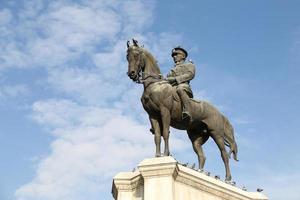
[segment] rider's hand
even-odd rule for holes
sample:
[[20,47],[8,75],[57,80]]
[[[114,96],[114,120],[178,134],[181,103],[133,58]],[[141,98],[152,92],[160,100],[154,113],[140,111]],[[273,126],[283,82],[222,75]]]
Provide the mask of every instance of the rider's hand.
[[175,83],[176,81],[175,77],[167,77],[167,79],[166,80],[171,84]]

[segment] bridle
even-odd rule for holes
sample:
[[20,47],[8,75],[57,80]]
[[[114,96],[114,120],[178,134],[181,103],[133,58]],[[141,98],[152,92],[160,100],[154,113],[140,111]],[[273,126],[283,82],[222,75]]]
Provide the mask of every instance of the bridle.
[[152,78],[158,80],[153,82],[157,82],[163,80],[164,80],[162,76],[162,74],[158,74],[146,73],[142,70],[144,70],[144,66],[145,64],[142,58],[143,51],[142,50],[138,50],[138,56],[139,54],[138,58],[140,62],[139,63],[137,73],[137,80],[135,82],[139,84],[143,84],[143,83],[148,81],[145,79]]

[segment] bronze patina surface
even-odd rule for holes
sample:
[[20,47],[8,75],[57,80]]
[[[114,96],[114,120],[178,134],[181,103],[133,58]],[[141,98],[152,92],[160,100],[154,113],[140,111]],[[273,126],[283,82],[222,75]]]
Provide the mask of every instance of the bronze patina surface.
[[[182,130],[186,130],[191,141],[195,152],[198,156],[199,168],[203,169],[206,159],[201,146],[207,141],[209,137],[212,137],[221,152],[221,156],[225,166],[227,181],[231,180],[231,175],[229,165],[229,159],[232,152],[233,158],[237,161],[237,145],[235,141],[234,132],[233,128],[228,119],[212,105],[205,101],[194,100],[192,91],[188,83],[195,77],[195,65],[190,62],[184,62],[188,54],[186,50],[178,46],[172,50],[172,55],[175,65],[165,80],[162,76],[158,64],[150,52],[139,46],[137,41],[133,39],[133,46],[128,41],[127,46],[128,73],[129,78],[136,82],[143,84],[144,90],[141,99],[144,108],[148,114],[151,124],[151,132],[153,133],[156,147],[156,156],[161,156],[161,151],[160,146],[162,137],[164,141],[164,156],[170,155],[169,146],[169,132],[170,126]],[[231,148],[228,153],[225,146]]]

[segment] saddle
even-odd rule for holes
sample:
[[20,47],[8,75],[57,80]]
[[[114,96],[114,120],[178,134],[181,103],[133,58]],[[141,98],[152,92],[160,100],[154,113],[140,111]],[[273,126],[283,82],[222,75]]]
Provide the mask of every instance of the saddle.
[[176,87],[172,87],[172,96],[174,101],[180,102],[181,101],[179,96],[176,90]]
[[[174,101],[179,102],[181,101],[179,96],[177,92],[177,88],[176,86],[172,86],[172,96]],[[190,98],[190,100],[194,100],[193,97],[192,91],[191,90],[187,90],[187,89],[185,90]],[[159,84],[170,84],[166,81],[160,81]]]

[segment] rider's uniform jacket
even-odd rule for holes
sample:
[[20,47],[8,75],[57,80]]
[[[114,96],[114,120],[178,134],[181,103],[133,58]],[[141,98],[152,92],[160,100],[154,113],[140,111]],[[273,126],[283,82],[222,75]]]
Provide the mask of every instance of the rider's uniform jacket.
[[191,62],[183,62],[181,63],[176,63],[173,69],[171,69],[171,70],[167,76],[168,77],[173,77],[176,79],[176,83],[173,85],[176,86],[184,87],[187,92],[191,95],[192,95],[192,92],[189,83],[194,77],[195,75],[195,65]]

